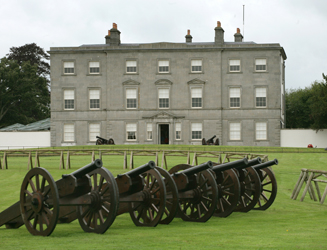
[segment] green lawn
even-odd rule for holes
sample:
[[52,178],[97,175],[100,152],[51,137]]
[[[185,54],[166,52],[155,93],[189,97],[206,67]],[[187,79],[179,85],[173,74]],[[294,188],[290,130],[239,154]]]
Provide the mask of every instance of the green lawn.
[[[155,228],[141,228],[134,225],[128,214],[118,216],[113,224],[105,234],[99,235],[85,233],[80,227],[77,221],[67,224],[58,224],[50,237],[40,237],[32,236],[23,225],[20,229],[7,230],[4,226],[0,228],[0,249],[153,249],[288,249],[327,249],[327,200],[323,205],[310,199],[308,194],[303,202],[300,201],[301,192],[297,200],[289,199],[300,174],[301,168],[327,170],[327,154],[322,150],[303,149],[302,153],[282,153],[290,150],[275,148],[272,152],[256,147],[259,152],[268,154],[270,160],[277,158],[280,164],[273,167],[277,179],[278,187],[277,199],[267,211],[251,211],[247,213],[234,213],[226,218],[220,218],[212,217],[207,223],[199,223],[185,222],[176,217],[170,225],[159,225]],[[0,212],[19,200],[20,185],[27,171],[27,157],[8,158],[9,170],[0,170],[1,195]],[[44,157],[40,157],[41,166],[47,168],[56,181],[64,174],[71,172],[84,165],[88,164],[91,160],[90,156],[71,156],[72,170],[59,170],[59,157]],[[104,165],[115,175],[125,172],[123,168],[123,156],[103,156]],[[154,157],[139,156],[134,159],[134,166],[142,165],[150,160],[154,160]],[[169,167],[185,162],[185,157],[172,157],[167,159]],[[198,147],[186,146],[185,150],[217,150],[217,147]],[[241,147],[240,151],[247,150],[255,153],[254,148]],[[203,157],[202,162],[210,159]],[[326,185],[321,185],[322,191]]]

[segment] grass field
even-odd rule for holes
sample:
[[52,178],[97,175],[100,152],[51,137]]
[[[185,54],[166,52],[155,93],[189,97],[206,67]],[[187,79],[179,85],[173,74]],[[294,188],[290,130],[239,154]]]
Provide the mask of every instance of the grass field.
[[[113,224],[105,234],[99,235],[85,233],[80,227],[77,221],[67,224],[58,224],[50,237],[40,237],[32,236],[23,225],[20,229],[7,230],[4,226],[0,228],[0,249],[152,249],[287,249],[327,249],[327,201],[322,205],[318,202],[312,201],[307,194],[304,201],[289,199],[300,174],[301,168],[327,170],[327,153],[321,150],[314,151],[306,149],[292,153],[283,153],[291,150],[285,149],[276,149],[271,152],[257,148],[258,152],[266,151],[270,160],[277,158],[280,164],[273,167],[277,179],[278,187],[277,199],[267,211],[251,211],[247,213],[232,213],[228,218],[220,218],[212,217],[207,223],[199,223],[185,222],[176,217],[170,225],[159,225],[155,228],[144,228],[135,226],[128,214],[118,216]],[[27,157],[8,158],[9,170],[0,170],[0,212],[19,200],[19,195],[21,183],[27,171]],[[61,176],[89,163],[91,156],[71,156],[72,170],[59,170],[59,157],[40,157],[41,166],[49,170],[54,179],[58,180]],[[115,175],[125,172],[122,168],[123,164],[123,156],[103,156],[104,165]],[[167,159],[169,167],[185,162],[185,158],[174,157]],[[154,158],[140,156],[134,159],[134,166],[141,165]],[[239,149],[255,152],[255,148],[248,149],[243,147]],[[203,147],[193,147],[195,149],[203,151]],[[193,150],[192,146],[187,146],[187,150]],[[325,189],[325,185],[321,185],[321,190]],[[202,161],[211,160],[207,158]]]

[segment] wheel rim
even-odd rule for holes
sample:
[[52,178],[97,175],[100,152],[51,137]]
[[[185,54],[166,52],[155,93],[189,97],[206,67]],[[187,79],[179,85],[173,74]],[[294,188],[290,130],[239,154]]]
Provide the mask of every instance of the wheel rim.
[[255,170],[251,167],[248,167],[248,168],[240,170],[239,173],[239,178],[241,186],[241,193],[238,205],[235,209],[235,211],[242,212],[247,212],[254,208],[260,196],[262,188],[259,176]]
[[236,173],[231,169],[230,170],[226,170],[217,174],[216,175],[216,181],[218,189],[218,200],[217,207],[215,211],[214,216],[222,217],[226,217],[228,216],[233,212],[237,205],[240,198],[240,183]]
[[59,212],[59,197],[57,188],[56,184],[54,180],[48,171],[42,168],[34,168],[29,171],[26,175],[24,179],[21,187],[20,198],[20,202],[21,214],[26,227],[31,234],[36,235],[44,236],[48,236],[52,233],[56,226],[58,218]]
[[259,175],[261,182],[262,188],[262,192],[255,207],[252,209],[259,210],[265,210],[271,206],[275,199],[277,194],[277,183],[276,178],[273,172],[270,168],[265,168],[257,171]]
[[178,207],[178,191],[176,185],[174,181],[168,172],[162,168],[156,167],[156,170],[163,176],[166,189],[166,204],[163,216],[161,219],[160,224],[169,224],[175,217]]
[[89,194],[91,197],[92,203],[89,205],[77,206],[77,214],[79,222],[82,228],[86,232],[92,232],[96,233],[101,234],[105,233],[115,220],[118,208],[119,203],[119,199],[118,188],[115,180],[112,174],[106,169],[102,167],[91,172],[89,174],[92,185],[92,190]]
[[166,190],[165,186],[164,181],[158,171],[154,169],[152,169],[142,174],[144,181],[143,195],[144,199],[140,201],[129,202],[129,212],[131,217],[133,221],[136,226],[144,226],[155,227],[160,221],[162,217],[165,210],[166,204]]

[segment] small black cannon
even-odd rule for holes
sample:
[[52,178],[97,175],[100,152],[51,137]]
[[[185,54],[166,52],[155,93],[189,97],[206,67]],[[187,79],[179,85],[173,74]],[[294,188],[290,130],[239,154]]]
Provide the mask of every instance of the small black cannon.
[[219,145],[219,138],[217,138],[214,142],[214,138],[216,138],[216,135],[214,135],[214,136],[210,138],[210,139],[206,141],[204,137],[202,140],[202,145]]
[[114,140],[111,138],[108,139],[108,140],[98,136],[96,136],[97,140],[96,141],[96,145],[115,145]]
[[[185,221],[202,222],[206,222],[213,214],[217,205],[218,197],[218,190],[213,174],[207,170],[212,168],[212,161],[207,162],[197,166],[193,166],[186,164],[181,164],[172,168],[168,171],[176,186],[178,192],[175,196],[173,187],[171,192],[166,202],[172,204],[171,207],[166,207],[167,216],[165,219],[165,224],[168,224],[173,218],[177,210],[178,215]],[[166,177],[167,181],[169,179],[167,175]]]
[[[71,209],[63,209],[66,207],[72,207],[76,214],[82,229],[87,232],[104,233],[111,225],[115,219],[118,208],[118,200],[117,185],[113,176],[108,170],[102,167],[102,161],[98,159],[68,175],[63,175],[61,179],[55,182],[49,172],[43,168],[32,168],[26,175],[21,186],[20,201],[0,213],[0,226],[4,225],[8,228],[18,228],[24,224],[30,233],[34,235],[49,236],[54,230],[59,219],[64,217],[71,213]],[[106,185],[105,189],[101,188]]]

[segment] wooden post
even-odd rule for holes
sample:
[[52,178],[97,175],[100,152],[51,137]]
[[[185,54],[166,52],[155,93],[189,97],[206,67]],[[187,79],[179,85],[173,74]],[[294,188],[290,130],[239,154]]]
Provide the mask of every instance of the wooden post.
[[32,155],[30,151],[29,153],[28,159],[28,163],[27,170],[29,170],[30,166],[32,170],[33,166]]
[[190,151],[188,151],[187,158],[187,163],[185,164],[190,164]]
[[8,169],[7,156],[6,152],[4,152],[3,159],[3,169],[6,168],[4,169]]
[[312,178],[313,180],[314,172],[312,172],[309,177],[307,181],[306,185],[300,200],[303,201],[307,191],[308,191],[310,187],[311,182]]
[[198,165],[197,155],[195,151],[194,154],[192,165],[195,166],[195,164]]
[[291,195],[291,199],[293,199],[295,195],[296,191],[297,190],[300,183],[303,177],[304,173],[304,172],[302,169],[298,180],[293,191]]
[[71,169],[70,154],[69,150],[67,153],[66,165],[66,169]]
[[165,157],[165,153],[163,150],[162,155],[161,168],[163,168],[164,161]]
[[317,191],[318,199],[321,203],[321,199],[322,199],[319,187],[318,182],[317,182],[314,180],[313,180]]
[[127,169],[127,154],[125,150],[124,152],[124,160],[123,169]]
[[61,151],[60,162],[59,170],[60,169],[64,169],[65,167],[64,160],[64,156],[63,151]]
[[95,161],[95,153],[96,152],[92,151],[92,162]]
[[3,169],[1,161],[1,156],[0,159],[0,169]]
[[158,161],[159,153],[160,152],[156,151],[156,155],[155,162],[156,166],[158,166]]
[[99,150],[99,159],[102,160],[102,152],[103,151]]
[[131,151],[130,162],[130,169],[133,169],[134,167],[133,155],[133,151]]
[[307,171],[309,170],[305,169],[302,169],[303,173],[303,175],[299,185],[298,184],[297,190],[296,190],[294,195],[293,200],[296,200],[299,193],[304,182],[307,178],[307,173],[308,175]]
[[323,204],[327,194],[327,185],[325,189],[320,203]]
[[35,156],[35,167],[40,167],[40,163],[38,151],[36,151]]

